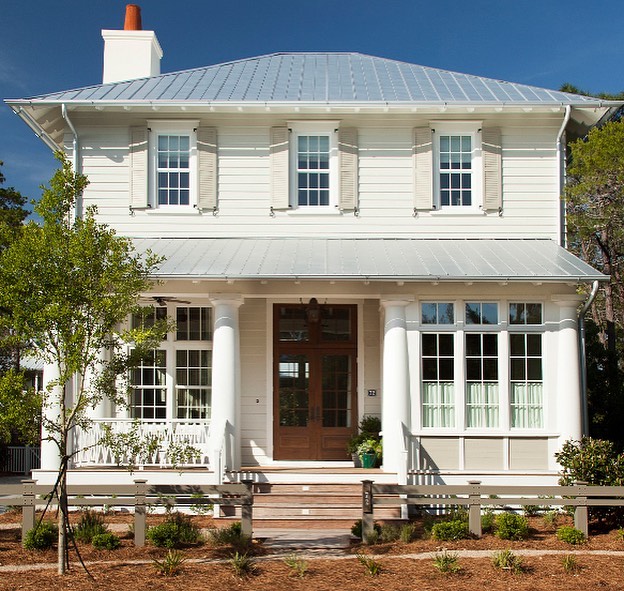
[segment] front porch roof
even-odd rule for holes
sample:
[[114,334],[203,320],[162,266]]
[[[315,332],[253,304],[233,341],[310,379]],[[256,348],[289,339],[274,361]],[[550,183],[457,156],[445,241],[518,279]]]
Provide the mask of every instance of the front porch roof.
[[551,240],[529,239],[481,239],[337,238],[136,238],[133,242],[138,252],[150,251],[165,258],[156,274],[159,279],[189,279],[268,280],[299,279],[308,280],[433,281],[578,282],[607,281],[608,277],[600,273]]

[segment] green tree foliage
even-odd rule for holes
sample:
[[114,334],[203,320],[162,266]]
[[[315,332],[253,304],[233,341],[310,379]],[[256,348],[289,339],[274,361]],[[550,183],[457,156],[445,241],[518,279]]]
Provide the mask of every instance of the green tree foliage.
[[[58,448],[61,466],[55,492],[59,500],[59,573],[65,572],[68,562],[66,538],[67,525],[66,473],[71,454],[69,443],[73,431],[78,426],[88,430],[90,425],[89,412],[105,397],[113,398],[118,405],[127,401],[127,392],[115,389],[115,380],[127,376],[128,369],[142,356],[159,344],[167,328],[160,325],[122,332],[119,327],[136,306],[140,294],[151,289],[150,276],[159,262],[153,255],[137,256],[130,240],[116,235],[113,230],[97,222],[94,208],[87,209],[83,217],[77,219],[73,214],[76,202],[88,183],[86,177],[75,173],[67,159],[58,154],[60,165],[35,208],[42,221],[41,225],[31,222],[23,227],[18,236],[0,254],[0,307],[4,312],[3,323],[21,343],[28,343],[31,353],[55,370],[58,377],[49,383],[43,393],[43,427],[46,439],[55,443]],[[132,353],[127,353],[127,342],[133,342]],[[107,351],[106,362],[101,359],[101,350]]]
[[570,83],[566,83],[562,84],[559,90],[563,92],[580,95],[588,96],[592,96],[603,99],[608,100],[624,100],[624,91],[617,93],[595,93],[589,92],[578,87]]
[[0,375],[0,443],[9,443],[13,435],[17,435],[21,441],[31,444],[38,443],[41,411],[41,396],[33,389],[24,389],[25,378],[23,373],[12,368]]
[[[624,122],[608,122],[603,127],[591,129],[587,137],[570,144],[570,160],[566,193],[568,221],[569,245],[580,257],[612,279],[603,285],[592,311],[592,319],[596,329],[592,330],[602,348],[594,351],[598,361],[593,365],[590,359],[590,377],[595,380],[590,386],[591,404],[599,413],[593,416],[601,436],[622,440],[621,429],[614,421],[621,410],[622,368],[619,360],[622,356],[623,347],[621,329],[624,323]],[[603,407],[605,400],[613,402],[616,406]],[[603,397],[603,401],[597,401],[596,397]]]
[[[0,249],[4,249],[15,238],[28,214],[28,210],[24,207],[26,203],[27,199],[12,187],[2,187],[6,179],[0,170]],[[4,163],[0,160],[0,168]]]

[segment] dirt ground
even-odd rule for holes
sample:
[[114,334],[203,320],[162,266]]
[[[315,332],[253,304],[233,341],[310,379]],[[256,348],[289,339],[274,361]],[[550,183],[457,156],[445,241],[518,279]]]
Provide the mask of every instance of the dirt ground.
[[[209,547],[206,543],[181,550],[187,559],[178,575],[173,577],[158,575],[152,559],[162,559],[166,550],[147,545],[143,548],[133,548],[131,533],[122,531],[122,547],[114,551],[99,551],[82,544],[80,550],[93,578],[89,577],[78,564],[73,564],[70,573],[59,577],[54,568],[13,572],[7,569],[12,565],[30,565],[56,562],[56,550],[26,551],[21,547],[19,527],[0,529],[0,591],[55,589],[59,591],[149,590],[154,591],[230,589],[244,589],[248,591],[283,591],[316,590],[364,591],[384,589],[395,591],[443,589],[447,590],[482,591],[485,582],[489,591],[543,591],[564,589],[568,591],[621,590],[624,571],[624,542],[615,531],[593,531],[589,541],[581,546],[571,546],[556,539],[554,527],[546,525],[541,517],[530,518],[531,536],[528,540],[516,542],[501,541],[490,533],[479,539],[444,543],[423,538],[408,544],[398,542],[368,546],[354,545],[349,549],[328,554],[297,554],[308,566],[303,577],[298,577],[281,556],[268,555],[259,541],[253,545],[255,572],[245,577],[236,576],[229,561],[230,549]],[[559,551],[556,555],[522,556],[523,572],[516,574],[495,569],[491,561],[493,551],[510,548],[517,553],[528,550]],[[443,551],[460,552],[459,560],[460,571],[455,574],[441,574],[428,553]],[[358,558],[358,553],[373,557],[380,567],[379,575],[371,576]],[[563,557],[574,553],[579,570],[573,573],[566,572],[562,563]],[[195,517],[196,523],[204,528],[216,525],[210,517]],[[107,517],[108,522],[124,523],[130,521],[128,515]],[[480,558],[461,556],[464,550],[483,550]],[[17,520],[6,514],[0,516],[0,523],[8,524]],[[569,518],[561,518],[556,526],[570,523]],[[607,551],[613,554],[596,555],[593,551]],[[160,519],[150,516],[152,524]]]

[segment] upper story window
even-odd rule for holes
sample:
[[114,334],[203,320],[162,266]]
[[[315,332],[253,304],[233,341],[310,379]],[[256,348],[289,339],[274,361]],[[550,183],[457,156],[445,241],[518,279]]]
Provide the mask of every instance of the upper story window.
[[539,303],[509,303],[509,321],[510,325],[537,325],[542,324],[542,305]]
[[437,209],[475,210],[482,206],[482,183],[480,122],[431,123],[434,134],[434,204]]
[[153,208],[168,208],[172,207],[189,208],[197,205],[197,122],[179,122],[149,122],[150,135],[149,140],[150,157],[149,200]]
[[465,302],[465,323],[468,325],[493,325],[498,324],[498,304],[485,302]]
[[338,153],[337,122],[298,122],[290,124],[291,134],[291,158],[290,162],[291,192],[290,202],[292,207],[313,210],[319,210],[337,207],[339,198],[338,173]]
[[454,305],[450,302],[423,302],[421,305],[421,320],[422,324],[450,325],[454,324]]

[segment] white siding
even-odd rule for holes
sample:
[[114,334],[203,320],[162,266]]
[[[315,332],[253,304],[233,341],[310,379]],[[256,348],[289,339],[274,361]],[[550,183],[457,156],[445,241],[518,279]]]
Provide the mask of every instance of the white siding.
[[561,119],[561,114],[543,115],[504,115],[484,119],[484,125],[501,127],[503,152],[503,213],[463,215],[437,211],[413,213],[414,182],[412,148],[414,128],[429,123],[424,117],[387,118],[345,117],[342,124],[357,127],[359,148],[359,217],[350,212],[316,215],[293,211],[278,211],[270,215],[270,167],[269,152],[271,127],[284,123],[286,118],[242,116],[238,118],[214,117],[202,119],[200,124],[217,127],[218,133],[218,162],[219,212],[217,216],[191,209],[185,214],[168,215],[153,211],[138,211],[130,216],[128,191],[129,165],[128,150],[130,125],[141,124],[136,115],[118,115],[114,125],[104,125],[79,115],[75,116],[82,148],[83,170],[91,182],[85,194],[86,204],[97,203],[102,220],[124,234],[132,236],[310,236],[326,235],[355,236],[481,237],[533,237],[557,239],[559,200],[555,142]]

